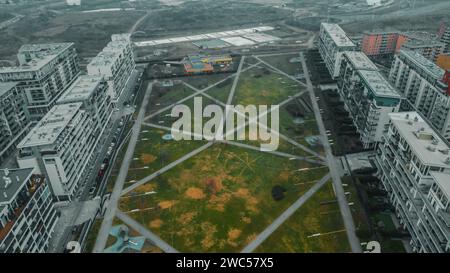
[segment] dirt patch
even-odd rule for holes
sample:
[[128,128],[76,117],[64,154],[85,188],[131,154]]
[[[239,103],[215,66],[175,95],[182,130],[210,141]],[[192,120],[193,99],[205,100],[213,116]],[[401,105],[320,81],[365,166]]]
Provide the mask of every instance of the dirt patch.
[[189,212],[182,214],[177,221],[182,225],[184,225],[190,223],[192,220],[197,214],[197,212]]
[[225,205],[231,200],[232,196],[230,193],[223,193],[219,195],[212,195],[209,201],[208,208],[209,208],[222,212],[226,211],[225,210]]
[[152,183],[146,183],[138,187],[135,191],[139,193],[144,193],[153,191],[157,188],[156,184]]
[[141,156],[141,160],[143,164],[148,164],[152,163],[156,160],[156,156],[149,154],[142,154]]
[[239,237],[241,233],[241,230],[237,229],[231,229],[228,233],[228,239],[233,241]]
[[223,176],[219,176],[208,178],[204,180],[204,184],[205,184],[208,190],[211,194],[216,194],[216,193],[221,191],[223,187],[222,180],[224,175],[225,177],[226,175],[225,173]]
[[153,220],[149,223],[149,227],[154,228],[160,228],[163,223],[164,222],[160,219],[156,219],[154,220]]
[[162,209],[168,209],[172,207],[174,204],[175,206],[176,201],[174,200],[165,200],[167,201],[162,201],[158,203],[158,207]]
[[257,204],[259,203],[258,199],[251,195],[250,191],[246,188],[239,188],[235,193],[236,196],[245,200],[246,200],[247,206],[247,207],[250,211],[257,212],[260,210],[257,208]]
[[202,240],[201,243],[204,249],[208,249],[215,245],[215,241],[214,236],[217,231],[217,227],[216,226],[209,222],[203,222],[200,226],[202,231],[205,236]]
[[290,174],[290,172],[285,170],[284,170],[282,171],[281,171],[279,175],[279,179],[282,181],[288,181]]
[[241,219],[243,222],[248,224],[251,223],[251,219],[252,218],[243,216]]
[[189,198],[197,200],[202,199],[206,196],[205,195],[202,189],[193,187],[190,187],[185,193]]

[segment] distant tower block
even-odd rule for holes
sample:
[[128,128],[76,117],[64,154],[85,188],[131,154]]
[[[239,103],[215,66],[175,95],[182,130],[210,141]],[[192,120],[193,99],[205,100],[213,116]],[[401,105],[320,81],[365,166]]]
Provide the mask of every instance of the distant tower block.
[[73,6],[75,5],[79,5],[77,6],[81,5],[81,0],[66,0],[68,6],[69,5]]

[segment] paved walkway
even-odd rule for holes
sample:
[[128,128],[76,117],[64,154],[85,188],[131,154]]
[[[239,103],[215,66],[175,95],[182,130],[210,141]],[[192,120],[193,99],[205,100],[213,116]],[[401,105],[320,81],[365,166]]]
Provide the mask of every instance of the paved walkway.
[[131,162],[133,158],[134,150],[138,141],[141,128],[141,123],[143,122],[144,116],[146,109],[151,93],[153,89],[153,83],[150,83],[147,88],[138,116],[132,129],[132,134],[129,145],[123,160],[121,166],[119,173],[110,198],[109,205],[105,213],[104,218],[99,231],[93,251],[94,253],[103,252],[106,245],[107,240],[117,208],[121,193],[123,187],[127,176],[129,167]]
[[[231,78],[235,77],[238,73],[241,73],[251,69],[256,66],[260,64],[261,63],[257,63],[244,68],[242,68],[242,70],[223,79],[201,90],[195,89],[193,90],[197,90],[195,93],[188,96],[157,111],[145,117],[144,120],[147,120],[166,111],[170,109],[174,106],[178,104],[180,104],[198,95],[201,95],[216,86],[226,81]],[[188,86],[185,82],[182,83]]]
[[310,79],[309,73],[303,53],[301,53],[301,60],[306,81],[307,81],[307,86],[310,96],[314,112],[322,139],[323,145],[325,150],[326,156],[333,182],[335,191],[339,205],[341,214],[347,234],[350,245],[353,252],[358,253],[362,252],[360,243],[358,238],[356,235],[356,230],[350,208],[348,204],[342,184],[337,161],[332,152],[326,132],[326,131],[320,112],[313,86]]
[[179,164],[180,164],[185,161],[196,155],[210,147],[215,143],[213,142],[209,142],[204,145],[194,150],[175,161],[165,166],[161,169],[154,173],[134,183],[133,184],[122,191],[121,195],[124,195],[130,192],[140,186],[146,183],[160,175],[168,171]]
[[147,239],[149,240],[166,253],[178,253],[180,252],[168,244],[164,241],[158,236],[124,213],[122,211],[118,210],[117,209],[116,216],[131,228],[138,232]]
[[242,253],[251,253],[259,246],[276,230],[306,202],[310,198],[324,185],[328,182],[331,176],[327,174],[318,182],[295,202],[287,209],[271,224],[262,232],[249,244],[240,252]]

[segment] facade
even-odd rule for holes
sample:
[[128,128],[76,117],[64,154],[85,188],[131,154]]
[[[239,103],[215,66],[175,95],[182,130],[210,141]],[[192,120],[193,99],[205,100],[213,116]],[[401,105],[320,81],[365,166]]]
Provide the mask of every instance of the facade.
[[109,86],[108,92],[114,104],[120,103],[125,96],[124,95],[127,84],[131,77],[135,69],[135,64],[131,39],[129,34],[116,34],[111,36],[112,41],[94,58],[91,61],[87,66],[87,70],[89,75],[104,77],[107,81]]
[[361,45],[361,49],[363,53],[370,57],[376,57],[388,55],[397,53],[398,51],[407,40],[409,38],[405,35],[397,32],[364,32]]
[[47,251],[49,246],[49,241],[53,234],[54,228],[58,218],[53,202],[51,192],[45,180],[42,176],[33,175],[33,168],[26,168],[28,169],[0,170],[0,253],[43,253]]
[[25,100],[23,96],[17,88],[17,83],[11,82],[0,83],[0,164],[15,150],[16,146],[29,130],[31,124],[28,119],[26,113]]
[[51,108],[59,97],[76,78],[80,71],[77,54],[73,43],[56,43],[54,44],[38,44],[22,45],[17,55],[20,66],[12,67],[4,67],[0,68],[0,82],[18,82],[17,88],[24,94],[26,99],[28,112],[31,120],[36,121],[43,117]]
[[378,169],[378,174],[383,186],[388,193],[389,199],[395,209],[396,214],[402,227],[411,234],[410,244],[415,252],[443,253],[450,253],[450,161],[449,146],[417,112],[390,113],[390,123],[383,137],[383,144],[378,146],[376,161]]
[[319,52],[326,65],[327,68],[333,80],[339,76],[339,70],[343,52],[348,51],[353,51],[356,49],[356,45],[352,41],[346,34],[338,24],[321,23],[319,41]]
[[338,81],[338,91],[345,104],[345,108],[348,110],[359,133],[365,149],[374,148],[381,139],[384,130],[389,121],[389,113],[396,112],[399,110],[400,102],[400,97],[395,90],[380,73],[377,68],[368,58],[363,52],[345,52],[341,63],[340,74]]
[[439,55],[436,61],[436,65],[445,70],[450,70],[450,53],[445,53],[440,55]]
[[438,35],[440,41],[445,44],[445,53],[450,53],[450,21],[446,21],[448,22],[442,22],[439,30]]
[[431,61],[436,62],[439,55],[440,55],[444,52],[445,48],[445,44],[433,39],[415,39],[410,37],[407,42],[402,45],[401,49],[404,49],[416,52],[420,54],[426,58]]
[[424,115],[430,122],[446,139],[450,139],[450,92],[449,85],[445,77],[445,71],[421,55],[416,52],[412,52],[407,50],[401,50],[400,54],[396,56],[391,67],[389,78],[390,82],[397,88],[402,97],[408,101],[414,109]]
[[33,166],[38,166],[36,172],[47,177],[53,193],[59,200],[71,200],[82,181],[86,177],[88,168],[95,159],[95,151],[100,143],[103,134],[110,123],[112,113],[111,108],[110,98],[107,94],[108,84],[97,76],[81,76],[61,97],[58,102],[51,110],[30,132],[18,145],[19,150],[18,163],[21,168]]

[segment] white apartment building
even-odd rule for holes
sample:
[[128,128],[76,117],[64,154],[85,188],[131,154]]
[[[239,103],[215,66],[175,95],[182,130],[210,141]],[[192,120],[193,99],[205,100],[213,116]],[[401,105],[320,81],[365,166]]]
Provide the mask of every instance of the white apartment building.
[[107,94],[107,83],[97,76],[81,76],[61,97],[57,104],[49,112],[30,132],[18,145],[19,150],[18,163],[21,168],[32,166],[38,166],[36,172],[47,177],[54,195],[60,200],[70,200],[87,174],[87,170],[95,158],[95,151],[99,144],[103,134],[109,124],[112,115],[110,98]]
[[10,67],[0,67],[0,82],[18,82],[17,88],[24,94],[26,99],[28,112],[31,120],[37,121],[45,115],[51,108],[62,93],[76,78],[80,71],[77,54],[73,43],[56,43],[52,44],[35,44],[23,45],[19,50],[17,55],[20,66]]
[[24,95],[17,89],[17,83],[14,82],[0,83],[0,164],[15,150],[15,146],[25,135],[29,131],[31,124],[27,118]]
[[401,226],[410,233],[412,238],[410,242],[413,250],[417,252],[438,253],[450,253],[450,208],[449,204],[450,196],[450,147],[428,123],[416,112],[390,113],[390,124],[383,137],[383,143],[378,146],[376,160],[378,175],[389,196],[390,201],[394,207]]
[[361,141],[365,149],[374,148],[381,139],[384,130],[389,121],[389,113],[398,112],[400,105],[400,96],[392,86],[383,77],[375,66],[364,53],[353,51],[343,52],[338,83],[338,91],[360,135]]
[[8,170],[8,169],[0,170],[0,253],[43,253],[47,252],[49,245],[49,241],[53,234],[58,215],[54,207],[51,192],[45,180],[42,176],[33,175],[33,168]]
[[402,50],[395,58],[391,67],[389,78],[390,82],[396,87],[403,98],[407,100],[414,109],[424,115],[430,122],[446,139],[450,139],[450,90],[444,79],[445,71],[423,56],[421,54],[407,50]]
[[337,78],[339,75],[340,64],[342,57],[343,52],[348,51],[352,51],[356,50],[356,45],[352,41],[346,34],[338,24],[321,23],[320,31],[318,49],[319,47],[319,52],[327,67],[330,74],[333,79]]
[[123,102],[123,100],[126,87],[135,69],[135,64],[131,39],[129,34],[116,34],[111,36],[112,41],[95,57],[91,61],[87,66],[88,75],[96,75],[103,76],[108,83],[109,86],[108,93],[111,97],[113,104],[117,104]]

